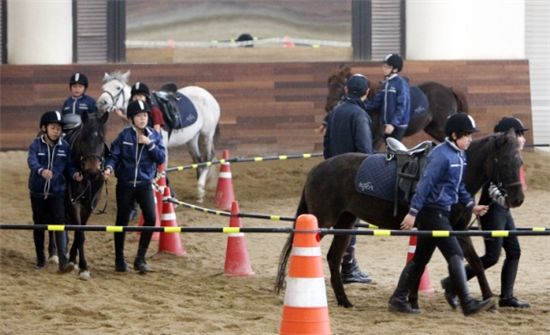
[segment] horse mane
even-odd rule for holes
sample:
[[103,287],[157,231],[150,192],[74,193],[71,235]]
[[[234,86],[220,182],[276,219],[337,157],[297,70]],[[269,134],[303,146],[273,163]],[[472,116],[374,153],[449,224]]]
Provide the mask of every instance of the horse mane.
[[330,75],[327,81],[329,92],[326,99],[325,110],[328,114],[340,100],[344,94],[344,88],[347,80],[351,75],[351,67],[347,64],[340,64]]
[[118,80],[124,83],[127,83],[127,81],[125,77],[123,72],[119,71],[115,71],[105,75],[102,81],[102,84],[104,84],[113,80]]

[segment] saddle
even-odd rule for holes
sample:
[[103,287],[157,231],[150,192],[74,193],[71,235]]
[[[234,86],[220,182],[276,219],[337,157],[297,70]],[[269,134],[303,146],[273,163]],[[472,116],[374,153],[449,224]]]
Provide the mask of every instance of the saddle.
[[177,86],[171,82],[162,86],[160,91],[153,92],[152,96],[154,101],[159,107],[163,113],[164,118],[170,130],[180,129],[188,126],[194,123],[197,119],[197,112],[192,102],[183,94],[177,91]]
[[405,202],[410,202],[415,192],[416,187],[426,163],[429,152],[433,149],[434,143],[430,141],[425,141],[409,149],[399,141],[389,136],[386,140],[387,147],[386,160],[390,161],[395,159],[396,163],[396,180],[394,192],[394,216],[397,215],[397,207],[399,194]]

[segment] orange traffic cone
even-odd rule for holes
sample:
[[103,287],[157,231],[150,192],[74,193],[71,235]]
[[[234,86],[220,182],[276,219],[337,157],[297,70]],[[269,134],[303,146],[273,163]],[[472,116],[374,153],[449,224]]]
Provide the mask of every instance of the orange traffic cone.
[[[232,181],[232,175],[230,169],[230,162],[226,162],[221,165],[216,192],[215,203],[216,207],[225,210],[230,210],[235,199]],[[223,159],[226,160],[229,158],[228,150],[223,150]]]
[[[225,264],[224,269],[224,274],[227,276],[250,276],[254,274],[250,264],[246,243],[243,233],[237,233],[233,234],[229,234],[227,243]],[[234,201],[231,208],[230,227],[241,227],[240,220],[238,216],[239,212],[238,202]]]
[[330,323],[321,255],[320,243],[317,233],[311,232],[301,233],[297,230],[310,231],[318,229],[317,219],[313,215],[303,214],[297,218],[295,235],[293,241],[293,246],[290,258],[290,262],[279,334],[331,334]]
[[[429,271],[427,266],[426,266],[421,278],[418,290],[423,293],[434,293],[434,289],[431,284],[429,276]],[[407,259],[406,263],[411,261],[415,253],[416,248],[417,236],[415,235],[411,235],[409,241],[409,247],[407,255]]]
[[[153,191],[155,195],[155,200],[154,198],[155,203],[156,213],[156,220],[155,224],[156,228],[161,226],[160,218],[159,203],[162,204],[162,195],[156,190],[154,186],[153,187]],[[139,220],[138,222],[138,226],[142,226],[144,225],[144,221],[143,214],[144,213],[140,212]],[[155,241],[159,240],[159,232],[154,232],[152,235],[152,240],[156,240]]]
[[[183,248],[181,242],[179,233],[160,233],[159,252],[165,252],[173,254],[177,256],[182,256],[186,254],[186,252]],[[173,206],[171,202],[165,201],[167,202],[163,202],[163,209],[161,217],[161,223],[163,227],[177,227],[176,216]],[[167,198],[171,195],[170,189],[167,185],[164,189],[164,197]]]
[[294,48],[295,46],[294,42],[292,40],[289,36],[284,36],[283,41],[283,47],[286,48]]

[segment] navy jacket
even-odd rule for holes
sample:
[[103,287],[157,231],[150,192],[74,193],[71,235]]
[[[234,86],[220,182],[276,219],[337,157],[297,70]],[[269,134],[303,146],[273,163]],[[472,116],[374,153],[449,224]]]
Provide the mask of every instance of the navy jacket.
[[324,138],[324,155],[325,159],[341,154],[350,152],[373,153],[372,141],[371,122],[369,115],[365,112],[363,100],[362,102],[358,96],[348,95],[325,117],[326,127]]
[[405,79],[396,74],[394,74],[384,81],[381,88],[374,98],[368,101],[366,105],[366,109],[368,112],[381,110],[384,124],[391,124],[395,127],[402,128],[406,128],[409,124],[411,112],[410,90],[409,85]]
[[449,211],[452,205],[459,202],[468,207],[474,206],[473,196],[466,189],[462,180],[465,170],[467,164],[464,152],[447,139],[444,142],[436,146],[430,153],[422,176],[417,186],[416,192],[411,201],[409,213],[415,216],[422,208],[427,206],[440,208]]
[[64,103],[61,110],[62,115],[69,114],[75,114],[82,115],[83,111],[92,114],[97,112],[97,109],[95,100],[89,96],[85,94],[81,95],[83,96],[77,98],[69,97]]
[[[70,146],[66,141],[60,138],[54,146],[50,147],[44,139],[45,134],[33,140],[29,148],[27,162],[31,171],[29,178],[28,185],[31,196],[44,198],[58,196],[63,196],[66,189],[66,181],[74,175],[77,171],[70,158]],[[53,177],[48,181],[41,176],[41,172],[46,169],[53,171]]]
[[112,143],[110,156],[107,160],[106,167],[114,171],[117,178],[117,182],[131,185],[134,187],[149,183],[155,178],[156,174],[157,165],[164,163],[166,155],[164,146],[162,142],[162,135],[151,128],[146,127],[146,134],[151,141],[150,145],[138,144],[137,139],[137,132],[133,126],[123,129]]

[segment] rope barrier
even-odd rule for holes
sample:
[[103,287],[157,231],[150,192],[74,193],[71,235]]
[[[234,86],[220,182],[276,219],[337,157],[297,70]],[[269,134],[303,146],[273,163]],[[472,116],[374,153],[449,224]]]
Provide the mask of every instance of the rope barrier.
[[0,224],[0,230],[37,230],[60,231],[101,231],[114,233],[119,232],[153,232],[176,233],[225,233],[229,234],[242,233],[317,233],[321,235],[365,235],[386,237],[389,236],[418,236],[444,238],[452,236],[472,236],[495,237],[522,236],[541,236],[550,235],[550,228],[540,227],[534,227],[527,230],[459,231],[437,230],[407,230],[409,231],[380,229],[370,230],[336,229],[321,228],[321,229],[308,231],[304,230],[298,230],[288,227],[178,227],[136,226],[111,226],[91,225],[87,226],[73,225],[46,225],[24,224]]
[[300,159],[304,158],[305,159],[323,156],[323,153],[318,152],[316,153],[306,153],[290,155],[278,155],[274,156],[254,157],[236,157],[228,159],[222,159],[214,161],[185,165],[173,167],[169,167],[165,170],[166,172],[183,171],[181,170],[195,169],[206,166],[210,166],[218,164],[231,163],[259,162],[266,161],[279,160]]

